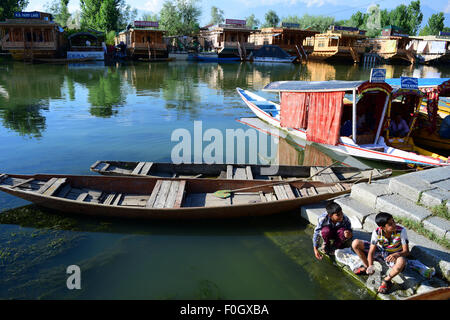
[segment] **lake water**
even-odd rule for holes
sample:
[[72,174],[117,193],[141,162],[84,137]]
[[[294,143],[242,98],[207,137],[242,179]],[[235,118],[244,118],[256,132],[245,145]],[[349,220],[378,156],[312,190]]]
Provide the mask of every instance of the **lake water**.
[[[65,215],[40,209],[23,200],[1,193],[0,201],[0,299],[18,298],[37,299],[367,299],[371,298],[365,291],[328,262],[315,261],[312,249],[312,229],[299,218],[299,211],[272,217],[218,221],[167,222],[143,222],[85,218]],[[236,86],[251,90],[276,100],[275,95],[260,91],[269,82],[283,80],[356,80],[369,78],[370,68],[350,65],[334,65],[312,62],[305,65],[285,65],[240,63],[218,64],[180,62],[158,63],[138,63],[114,66],[92,65],[34,65],[0,60],[0,171],[10,173],[43,173],[92,174],[88,169],[96,160],[171,161],[172,150],[179,142],[170,140],[174,131],[180,128],[195,138],[194,125],[201,126],[201,133],[213,128],[225,137],[227,130],[254,130],[241,119],[253,116],[236,93]],[[241,156],[261,162],[278,156],[279,161],[286,164],[323,165],[338,160],[347,165],[383,168],[382,164],[329,153],[318,146],[304,144],[300,141],[269,136],[258,132],[259,143],[267,145],[268,153],[257,150],[257,158],[251,146],[236,152],[235,161]],[[388,76],[450,77],[450,68],[395,66],[385,66]],[[82,290],[68,290],[66,286],[66,268],[70,265],[79,265],[82,273]],[[204,141],[199,153],[194,145],[201,137],[192,144],[192,161],[207,145]]]

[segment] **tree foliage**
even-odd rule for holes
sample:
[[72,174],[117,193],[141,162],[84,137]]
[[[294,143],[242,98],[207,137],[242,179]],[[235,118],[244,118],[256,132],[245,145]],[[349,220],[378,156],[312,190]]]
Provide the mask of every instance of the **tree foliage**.
[[167,0],[163,4],[163,6],[160,12],[160,22],[161,28],[167,31],[169,35],[188,35],[195,34],[199,29],[199,19],[201,15],[201,10],[196,5],[197,0],[176,0],[175,2]]
[[439,32],[444,30],[444,23],[445,17],[443,12],[439,12],[438,14],[434,14],[430,17],[426,26],[421,30],[420,34],[421,36],[432,35],[439,35]]
[[91,28],[107,32],[113,30],[118,31],[125,28],[130,23],[134,20],[137,14],[137,10],[132,8],[126,4],[125,0],[80,0],[81,14],[81,25],[85,28]]
[[306,14],[301,17],[295,15],[286,17],[281,20],[284,22],[300,24],[299,25],[301,29],[309,29],[317,31],[324,32],[330,27],[328,26],[335,24],[335,20],[333,17],[325,16],[313,16]]
[[214,6],[212,7],[211,8],[211,17],[210,24],[216,25],[224,22],[224,11]]
[[46,3],[45,8],[47,12],[52,14],[55,22],[62,26],[67,26],[70,22],[71,15],[68,10],[68,6],[69,0],[53,0],[52,2]]
[[264,27],[276,27],[280,21],[280,19],[274,10],[269,10],[265,15],[265,20]]
[[0,21],[2,21],[9,18],[13,18],[14,16],[14,12],[18,11],[22,11],[28,5],[29,1],[30,0],[1,0],[0,3]]
[[253,13],[248,17],[246,17],[246,26],[251,28],[258,27],[260,24],[259,18],[258,20]]

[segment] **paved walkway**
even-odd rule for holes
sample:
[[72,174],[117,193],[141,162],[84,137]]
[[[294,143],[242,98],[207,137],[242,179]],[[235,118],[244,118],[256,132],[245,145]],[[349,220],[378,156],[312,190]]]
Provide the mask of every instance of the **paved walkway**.
[[[377,227],[374,219],[376,214],[381,211],[387,212],[398,218],[418,224],[429,233],[436,237],[450,241],[450,221],[445,218],[450,210],[450,171],[450,167],[441,167],[411,173],[379,181],[374,181],[370,184],[365,183],[355,185],[352,189],[351,194],[334,199],[342,206],[344,212],[350,219],[355,230],[354,238],[370,239],[371,232]],[[407,228],[408,235],[410,242],[410,258],[419,260],[426,265],[435,268],[437,275],[430,280],[423,277],[418,273],[410,269],[405,270],[401,275],[394,278],[394,284],[391,295],[378,295],[383,299],[402,299],[418,293],[423,293],[438,287],[449,286],[450,276],[450,250],[422,235],[412,230]],[[318,216],[324,212],[326,203],[325,202],[301,208],[301,216],[316,226]],[[374,291],[380,282],[380,278],[388,269],[380,264],[376,266],[380,272],[376,273],[377,279],[372,276],[357,277],[369,290]],[[437,216],[434,212],[438,207],[443,216]]]

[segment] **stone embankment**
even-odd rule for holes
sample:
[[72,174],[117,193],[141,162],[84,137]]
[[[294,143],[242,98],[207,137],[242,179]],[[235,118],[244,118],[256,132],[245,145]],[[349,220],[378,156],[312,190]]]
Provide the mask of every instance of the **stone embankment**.
[[[448,286],[450,279],[450,252],[448,244],[450,243],[450,222],[449,218],[450,206],[450,166],[419,171],[369,183],[363,183],[353,186],[351,194],[334,199],[342,208],[344,213],[350,218],[354,231],[354,238],[369,240],[372,231],[376,228],[375,217],[378,212],[383,211],[392,214],[398,223],[407,228],[410,250],[410,259],[417,259],[429,267],[435,268],[437,274],[431,279],[426,279],[417,272],[408,268],[398,276],[393,279],[394,285],[389,295],[377,295],[382,299],[403,299],[415,294],[423,293],[438,287]],[[301,216],[316,226],[318,217],[325,211],[325,202],[301,208]],[[387,266],[376,265],[378,271],[375,276],[354,276],[364,283],[370,291],[375,292],[382,276],[388,271]],[[347,272],[351,273],[347,266]]]

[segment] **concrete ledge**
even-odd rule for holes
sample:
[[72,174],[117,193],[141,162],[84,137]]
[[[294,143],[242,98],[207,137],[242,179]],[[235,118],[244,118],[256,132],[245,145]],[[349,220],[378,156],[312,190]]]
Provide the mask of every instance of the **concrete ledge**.
[[443,180],[445,181],[436,182],[438,183],[433,183],[432,186],[435,186],[445,191],[450,191],[450,181],[448,180]]
[[352,187],[351,198],[357,200],[371,208],[374,209],[376,208],[376,203],[379,196],[391,194],[391,193],[388,187],[390,178],[386,180],[383,180],[370,183],[372,184],[363,183],[357,184]]
[[439,217],[433,216],[423,221],[424,227],[426,229],[432,232],[441,238],[444,238],[446,235],[450,230],[450,221],[447,220]]
[[368,232],[371,232],[377,228],[378,226],[375,221],[375,218],[376,214],[372,214],[366,218],[364,222],[363,229]]
[[408,174],[407,175],[407,176],[412,178],[413,179],[418,179],[422,180],[431,184],[450,179],[450,170],[447,169],[449,168],[444,166],[442,167],[429,169],[412,173]]
[[414,220],[418,222],[422,221],[428,217],[431,216],[431,212],[424,208],[413,203],[402,197],[398,195],[389,195],[377,198],[377,211],[383,211],[387,212],[391,214],[395,217],[402,217]]

